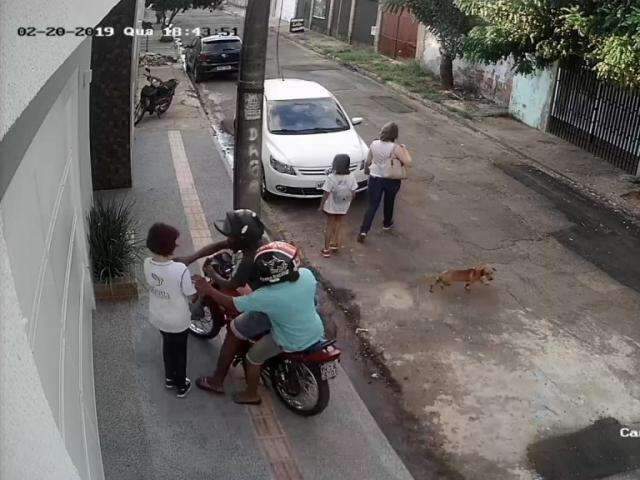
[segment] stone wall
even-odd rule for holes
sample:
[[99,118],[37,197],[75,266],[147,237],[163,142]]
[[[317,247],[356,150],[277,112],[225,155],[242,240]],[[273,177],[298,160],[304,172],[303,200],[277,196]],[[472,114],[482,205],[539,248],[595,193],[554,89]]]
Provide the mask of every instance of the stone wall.
[[136,0],[121,0],[107,15],[99,25],[106,27],[114,27],[116,34],[111,37],[93,37],[91,65],[92,72],[90,116],[92,177],[94,190],[125,188],[131,187],[131,106],[130,102],[132,75],[131,67],[132,61],[133,38],[122,33],[124,28],[134,26],[136,7]]

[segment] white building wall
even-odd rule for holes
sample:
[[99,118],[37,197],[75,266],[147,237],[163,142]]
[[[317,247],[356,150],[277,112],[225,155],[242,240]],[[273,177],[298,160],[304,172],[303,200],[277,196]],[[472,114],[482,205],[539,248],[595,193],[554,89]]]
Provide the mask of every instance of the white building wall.
[[68,453],[61,435],[56,425],[46,397],[38,379],[39,375],[26,334],[27,319],[21,310],[13,280],[8,251],[4,236],[4,225],[0,217],[0,381],[3,387],[0,391],[0,478],[4,479],[41,480],[79,480],[80,476]]
[[0,77],[0,139],[4,136],[10,127],[49,78],[85,38],[69,35],[49,37],[44,35],[37,35],[32,37],[18,36],[17,29],[21,26],[27,27],[32,26],[42,30],[48,26],[64,26],[72,30],[76,27],[94,27],[118,1],[114,0],[58,0],[46,2],[39,0],[6,0],[0,2],[0,63],[3,67]]
[[271,0],[271,11],[270,15],[272,20],[276,20],[280,18],[280,14],[282,14],[281,17],[282,21],[289,21],[296,16],[295,15],[297,0]]
[[[3,387],[3,415],[5,403],[13,406],[10,422],[1,421],[0,450],[3,456],[0,466],[0,478],[8,480],[63,478],[100,480],[104,478],[99,443],[93,381],[92,320],[93,297],[86,240],[85,218],[92,194],[90,172],[88,111],[89,105],[89,88],[87,73],[90,67],[90,39],[86,40],[70,57],[72,67],[65,70],[65,85],[39,127],[0,201],[0,220],[2,224],[2,301],[1,320],[3,348],[1,354],[19,358],[24,365],[18,368],[14,362],[2,362]],[[27,402],[17,402],[15,397],[28,390]],[[20,375],[18,385],[3,379]],[[31,405],[37,406],[37,423],[33,431],[34,411]],[[45,448],[34,448],[34,441],[47,443]],[[5,452],[13,453],[5,459]]]

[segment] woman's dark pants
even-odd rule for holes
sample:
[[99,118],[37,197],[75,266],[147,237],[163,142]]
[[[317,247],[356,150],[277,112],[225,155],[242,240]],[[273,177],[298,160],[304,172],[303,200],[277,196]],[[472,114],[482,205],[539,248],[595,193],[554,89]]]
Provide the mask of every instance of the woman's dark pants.
[[383,214],[383,226],[390,227],[393,223],[393,215],[395,198],[401,186],[401,180],[370,176],[368,184],[368,208],[364,217],[360,232],[366,234],[370,229],[377,210],[384,195]]

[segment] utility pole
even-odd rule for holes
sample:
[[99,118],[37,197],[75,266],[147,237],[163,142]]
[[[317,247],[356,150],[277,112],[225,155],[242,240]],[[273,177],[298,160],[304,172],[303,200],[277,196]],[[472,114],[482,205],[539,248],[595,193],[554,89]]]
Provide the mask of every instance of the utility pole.
[[243,40],[237,95],[233,182],[233,209],[248,208],[260,214],[260,190],[262,159],[262,129],[264,82],[270,6],[270,0],[249,0],[245,12]]

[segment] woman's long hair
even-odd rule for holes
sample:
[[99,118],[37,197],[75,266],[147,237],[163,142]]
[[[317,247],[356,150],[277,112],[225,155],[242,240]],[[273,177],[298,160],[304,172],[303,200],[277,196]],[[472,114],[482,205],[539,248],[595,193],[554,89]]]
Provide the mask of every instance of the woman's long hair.
[[394,122],[389,122],[383,126],[380,132],[379,136],[379,140],[385,142],[395,142],[398,137],[398,125]]
[[332,172],[338,175],[348,175],[350,172],[349,168],[350,166],[350,157],[346,154],[339,154],[334,157],[332,167]]

